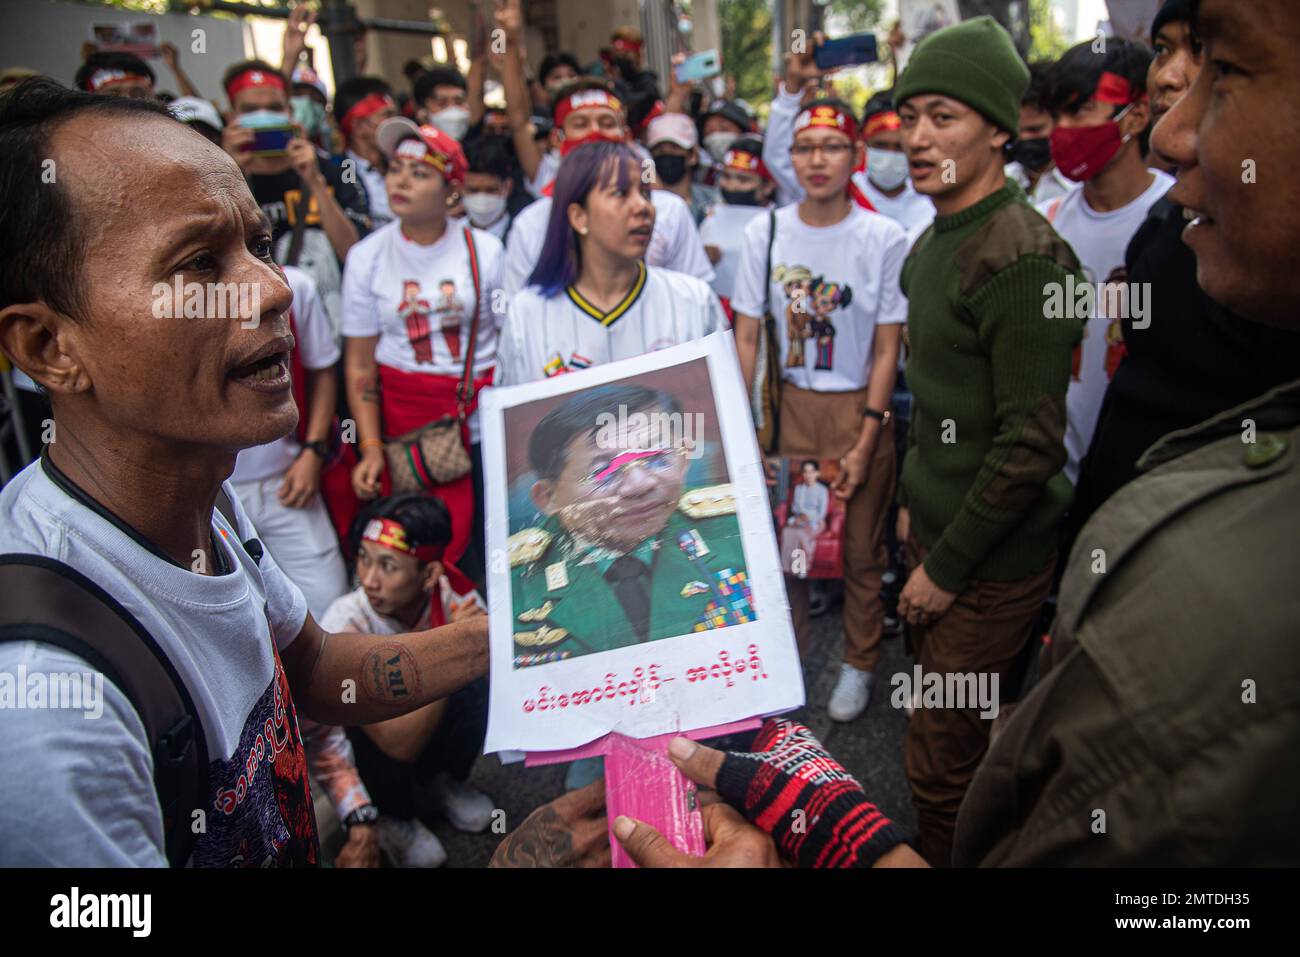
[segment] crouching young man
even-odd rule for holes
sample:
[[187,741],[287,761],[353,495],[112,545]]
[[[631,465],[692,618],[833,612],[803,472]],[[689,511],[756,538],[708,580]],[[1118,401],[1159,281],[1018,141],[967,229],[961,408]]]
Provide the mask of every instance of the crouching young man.
[[[257,533],[227,482],[239,451],[288,435],[298,420],[289,374],[291,290],[272,258],[271,228],[233,159],[152,101],[94,96],[33,78],[0,99],[0,151],[14,159],[0,170],[0,201],[7,215],[0,241],[0,348],[51,395],[55,431],[45,453],[0,491],[0,556],[24,552],[60,562],[97,584],[140,623],[193,703],[207,778],[195,808],[176,812],[205,824],[186,859],[194,865],[313,865],[320,856],[297,711],[324,723],[351,725],[386,721],[445,698],[487,671],[486,618],[380,639],[368,635],[324,632],[308,612],[303,596],[256,541]],[[71,708],[0,711],[0,767],[13,770],[0,785],[0,865],[164,865],[168,861],[153,755],[142,721],[121,688],[103,680],[103,713],[93,722]],[[45,642],[21,621],[6,629],[0,648],[0,672],[88,673],[97,670],[84,659]],[[182,299],[193,285],[247,291],[251,307],[231,316],[187,317]],[[232,500],[231,520],[213,507],[222,491]]]
[[[436,807],[459,831],[480,832],[490,825],[494,802],[465,782],[483,745],[487,716],[487,680],[478,679],[447,697],[390,720],[348,729],[359,770],[378,812],[376,831],[380,846],[397,866],[437,867],[448,857],[439,840],[416,815],[419,810]],[[442,557],[451,540],[451,518],[442,500],[419,493],[404,493],[373,502],[358,516],[353,533],[359,587],[334,601],[320,622],[323,629],[386,636],[428,629],[485,615],[485,604],[470,580]]]

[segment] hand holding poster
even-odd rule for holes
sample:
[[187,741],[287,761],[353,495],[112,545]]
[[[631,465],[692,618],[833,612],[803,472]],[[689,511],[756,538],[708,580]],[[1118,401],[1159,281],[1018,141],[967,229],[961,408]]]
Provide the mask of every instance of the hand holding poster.
[[484,392],[482,410],[488,514],[491,699],[486,750],[556,751],[576,747],[612,732],[640,738],[707,727],[798,707],[804,700],[800,668],[787,606],[760,459],[730,334],[716,334],[698,341],[539,382]]

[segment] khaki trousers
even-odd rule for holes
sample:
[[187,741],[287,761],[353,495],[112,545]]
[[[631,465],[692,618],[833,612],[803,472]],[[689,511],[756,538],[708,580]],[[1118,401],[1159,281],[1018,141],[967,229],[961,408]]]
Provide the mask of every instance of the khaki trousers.
[[[999,698],[1009,690],[1009,680],[1025,645],[1031,638],[1043,603],[1050,591],[1056,557],[1032,577],[1009,582],[971,581],[943,617],[925,626],[911,625],[912,645],[923,675],[979,673],[998,674]],[[992,719],[982,716],[979,708],[919,708],[912,714],[904,741],[904,763],[918,817],[922,856],[933,866],[951,866],[953,837],[958,811],[967,789],[987,749]],[[906,552],[910,571],[923,561],[927,551],[909,535]]]
[[[843,550],[845,662],[863,671],[875,671],[886,610],[880,598],[881,579],[889,564],[884,530],[896,483],[896,455],[892,419],[880,429],[866,477],[847,504],[842,539]],[[861,431],[863,412],[867,407],[867,391],[819,392],[797,388],[786,382],[782,389],[779,453],[791,459],[839,459],[855,444]],[[796,635],[801,651],[806,650],[810,632],[807,580],[785,576]]]

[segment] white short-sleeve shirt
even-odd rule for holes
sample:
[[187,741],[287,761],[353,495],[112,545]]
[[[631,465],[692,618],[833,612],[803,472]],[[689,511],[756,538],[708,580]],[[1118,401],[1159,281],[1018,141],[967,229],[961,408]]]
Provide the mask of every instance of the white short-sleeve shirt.
[[513,385],[634,356],[691,341],[727,327],[726,319],[717,297],[706,283],[692,276],[640,264],[640,277],[623,301],[606,312],[592,306],[571,288],[546,299],[535,286],[519,291],[512,297],[501,341],[498,382]]
[[[234,527],[216,510],[211,525],[229,573],[206,576],[174,563],[101,508],[92,508],[65,489],[42,460],[30,464],[0,492],[0,554],[25,553],[61,560],[100,586],[139,621],[166,655],[191,696],[204,729],[209,761],[209,791],[203,801],[207,831],[199,836],[192,860],[196,866],[281,863],[291,831],[301,833],[313,813],[305,783],[306,759],[279,654],[300,634],[308,612],[304,597],[265,550],[256,562],[241,544],[258,536],[228,482],[224,487],[236,513]],[[161,814],[152,779],[153,759],[142,723],[129,701],[112,682],[102,681],[102,714],[92,719],[72,709],[0,709],[0,766],[12,772],[0,776],[0,866],[166,866]],[[87,662],[45,643],[19,640],[0,644],[0,673],[93,672]]]
[[771,273],[766,272],[770,217],[758,216],[747,227],[731,303],[735,312],[762,319],[766,288],[776,325],[785,380],[800,388],[822,391],[852,391],[868,387],[876,325],[901,324],[907,320],[907,303],[899,284],[899,275],[909,247],[903,228],[890,218],[855,205],[840,223],[823,227],[810,226],[800,219],[796,203],[775,212],[776,238],[772,248]]

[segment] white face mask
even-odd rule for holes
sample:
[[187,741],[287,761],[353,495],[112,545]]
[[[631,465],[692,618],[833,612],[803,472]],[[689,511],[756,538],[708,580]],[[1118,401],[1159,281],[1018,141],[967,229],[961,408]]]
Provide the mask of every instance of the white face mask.
[[473,225],[482,227],[496,222],[504,212],[508,198],[490,192],[463,195],[463,203],[466,211]]
[[872,183],[887,193],[896,189],[906,181],[909,169],[906,153],[879,149],[867,149],[867,174]]
[[721,163],[734,142],[739,138],[739,134],[728,132],[715,132],[703,137],[703,144],[706,150],[715,162]]
[[458,141],[462,139],[468,130],[470,115],[468,109],[461,107],[450,107],[429,115],[429,123]]

